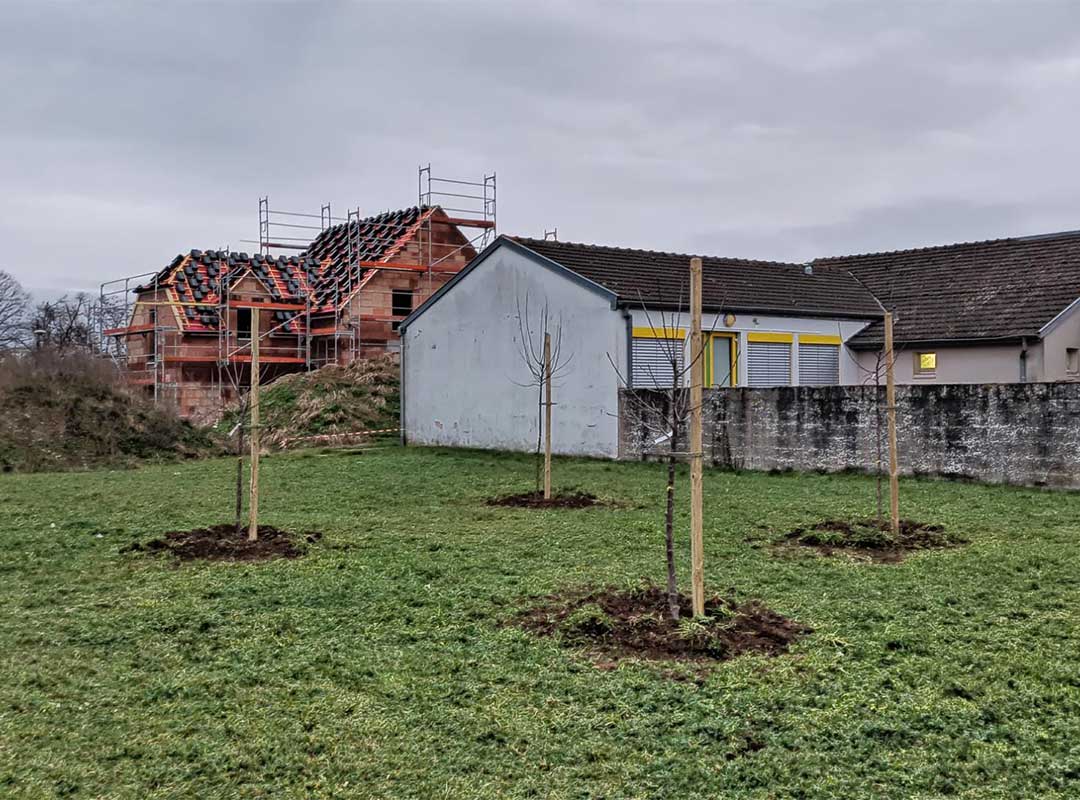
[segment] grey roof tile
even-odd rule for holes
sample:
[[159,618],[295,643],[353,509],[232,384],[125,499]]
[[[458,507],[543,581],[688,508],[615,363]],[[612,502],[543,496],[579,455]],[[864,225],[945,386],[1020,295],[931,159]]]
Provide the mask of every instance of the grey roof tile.
[[[869,319],[881,317],[882,310],[869,291],[848,274],[838,270],[815,270],[806,275],[804,265],[704,256],[703,261],[703,306],[710,311],[729,310],[790,315],[855,317]],[[673,253],[514,237],[515,241],[533,251],[614,292],[622,303],[688,307],[689,255]]]
[[[1071,232],[976,242],[908,250],[818,259],[814,263],[821,271],[834,270],[853,273],[894,315],[894,337],[899,344],[963,342],[973,340],[1010,340],[1037,336],[1041,328],[1080,296],[1080,232]],[[871,349],[883,346],[883,324],[872,324],[849,342],[853,347]]]

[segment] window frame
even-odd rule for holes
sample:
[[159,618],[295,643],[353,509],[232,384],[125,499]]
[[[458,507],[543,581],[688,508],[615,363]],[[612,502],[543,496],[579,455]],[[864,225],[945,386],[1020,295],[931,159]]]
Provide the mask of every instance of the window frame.
[[[798,364],[798,385],[814,387],[842,385],[841,373],[842,353],[842,344],[839,337],[822,337],[800,336],[797,346],[799,359]],[[812,380],[810,375],[811,363],[816,367],[820,367],[820,362],[815,359],[827,353],[830,370],[829,379],[823,382]]]
[[1066,347],[1065,364],[1065,371],[1067,375],[1080,375],[1080,348],[1076,347]]
[[685,329],[666,327],[662,329],[657,329],[642,327],[634,327],[632,331],[631,340],[629,388],[655,389],[663,391],[682,387],[673,387],[666,383],[666,368],[664,382],[655,380],[655,372],[649,377],[653,379],[646,386],[641,383],[642,376],[634,365],[635,342],[658,341],[663,341],[671,343],[678,343],[676,351],[678,359],[678,365],[679,379],[685,382],[687,362],[687,338]]
[[[758,388],[772,388],[796,385],[795,362],[795,343],[794,334],[790,333],[753,331],[747,333],[746,356],[746,386]],[[786,349],[787,361],[787,376],[785,382],[780,383],[768,382],[761,382],[754,376],[754,369],[756,356],[755,345],[773,346],[777,345],[782,346]]]
[[[735,332],[713,332],[707,339],[704,356],[704,365],[705,369],[704,384],[707,388],[733,388],[738,386],[738,350],[739,334]],[[719,338],[729,339],[729,384],[726,386],[716,383],[716,378],[714,366],[714,342]]]
[[[252,318],[253,308],[240,307],[236,309],[236,329],[238,341],[251,341],[251,336],[250,331]],[[246,320],[246,324],[242,324],[242,320]]]
[[[913,353],[913,378],[932,378],[936,377],[937,371],[938,352],[934,350],[932,351],[917,351]],[[924,356],[931,356],[933,360],[933,366],[928,368],[922,367],[922,360]]]
[[[392,322],[392,330],[397,331],[401,322],[415,310],[415,297],[416,293],[414,289],[410,288],[395,288],[391,289],[391,316],[395,318]],[[408,310],[403,313],[400,312],[400,307],[397,302],[399,298],[406,296],[408,296]]]

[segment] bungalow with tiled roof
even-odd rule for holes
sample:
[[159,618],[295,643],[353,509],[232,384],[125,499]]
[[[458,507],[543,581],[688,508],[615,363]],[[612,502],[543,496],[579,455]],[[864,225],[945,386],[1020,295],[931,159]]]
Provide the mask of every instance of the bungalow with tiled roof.
[[[872,383],[883,368],[883,320],[886,309],[894,314],[897,382],[988,383],[1080,380],[1080,233],[1073,232],[896,252],[822,259],[804,265],[707,257],[703,259],[703,306],[706,335],[705,386],[814,386]],[[561,350],[573,360],[556,386],[553,440],[556,452],[609,456],[618,454],[618,389],[671,386],[673,357],[685,381],[689,255],[503,236],[402,322],[403,429],[409,442],[528,450],[536,447],[537,421],[534,381],[521,355],[522,299],[530,298],[533,309],[546,304],[561,327]],[[523,326],[535,340],[539,321],[534,317]]]
[[[851,273],[894,315],[895,377],[899,383],[990,383],[1080,381],[1080,231],[1065,232],[880,253],[817,259],[813,268]],[[872,374],[884,344],[883,324],[876,321],[845,343],[856,355],[864,374]]]
[[[553,446],[557,452],[615,457],[618,447],[618,400],[620,387],[653,388],[672,384],[672,358],[684,378],[689,255],[502,236],[402,323],[403,429],[411,442],[524,450],[535,448],[537,433],[536,388],[522,354],[522,326],[539,347],[540,308],[547,306],[552,329],[558,328],[562,353],[569,361],[556,383]],[[703,259],[703,304],[706,338],[705,379],[708,386],[824,385],[858,381],[857,363],[842,343],[884,315],[880,305],[863,285],[842,270],[816,270],[805,265],[708,257]],[[518,321],[528,305],[530,319]]]

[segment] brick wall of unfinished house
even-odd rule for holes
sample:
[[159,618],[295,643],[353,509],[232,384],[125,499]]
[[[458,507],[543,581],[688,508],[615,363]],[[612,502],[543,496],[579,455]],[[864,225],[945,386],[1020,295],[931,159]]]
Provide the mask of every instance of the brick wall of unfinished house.
[[[421,237],[410,242],[393,260],[405,264],[426,264],[428,260],[439,261],[438,268],[448,271],[428,273],[384,270],[377,273],[359,292],[352,304],[351,313],[361,319],[359,357],[368,357],[388,352],[398,353],[399,336],[392,323],[404,319],[404,315],[393,315],[393,290],[407,290],[412,292],[412,309],[416,309],[466,265],[474,254],[464,234],[454,226],[437,224],[431,226],[430,247],[426,228]],[[378,321],[364,320],[363,317],[378,317]]]
[[[219,419],[224,406],[236,398],[234,383],[242,387],[249,386],[250,374],[247,364],[234,364],[228,371],[220,371],[217,362],[221,355],[221,341],[217,332],[197,333],[180,333],[176,306],[164,304],[167,299],[164,290],[144,293],[138,298],[129,325],[137,326],[150,324],[157,320],[157,355],[163,362],[157,366],[157,402],[160,407],[170,409],[183,418],[202,423],[210,423]],[[128,380],[134,385],[141,387],[148,398],[154,398],[154,330],[128,338]],[[260,341],[263,357],[274,355],[303,356],[303,347],[297,335],[288,334],[283,336],[268,335]],[[270,300],[265,288],[253,278],[245,278],[232,291],[233,300]],[[230,308],[226,313],[229,335],[225,343],[230,354],[240,351],[249,331],[237,331],[239,310]],[[267,383],[283,374],[303,369],[303,365],[266,363],[260,372]],[[276,323],[272,318],[272,312],[263,311],[260,315],[260,330],[266,335]],[[210,360],[211,363],[189,363],[183,359]]]

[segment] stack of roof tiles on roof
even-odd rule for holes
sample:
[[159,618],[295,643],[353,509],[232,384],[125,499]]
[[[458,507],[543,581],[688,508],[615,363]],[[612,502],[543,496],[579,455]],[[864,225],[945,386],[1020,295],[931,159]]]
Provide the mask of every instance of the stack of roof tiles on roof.
[[[807,271],[805,265],[703,256],[702,301],[707,310],[728,310],[813,316],[879,318],[883,310],[868,290],[843,271]],[[688,307],[689,255],[516,237],[513,241],[616,293],[620,302],[660,307]]]
[[[822,270],[850,272],[895,314],[894,337],[900,344],[925,344],[972,341],[1005,341],[1038,336],[1039,330],[1080,296],[1080,231],[1005,239],[896,251],[819,259],[813,263]],[[883,325],[879,322],[868,327],[849,342],[855,348],[877,349],[883,345]]]
[[[349,259],[349,238],[358,245],[357,260],[361,262],[390,262],[415,234],[421,223],[438,209],[413,207],[331,227],[322,232],[304,253],[291,257],[195,250],[177,256],[157,276],[157,286],[164,289],[170,301],[179,302],[181,324],[186,333],[215,332],[219,329],[219,306],[223,292],[245,275],[251,274],[263,284],[274,303],[311,302],[311,313],[327,313],[335,310],[335,304],[345,300],[337,291],[339,286],[351,285],[354,290],[361,287],[376,270],[356,267]],[[303,331],[298,311],[276,310],[273,320],[282,330],[297,333]]]

